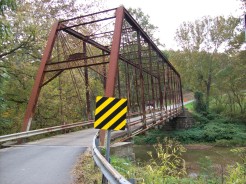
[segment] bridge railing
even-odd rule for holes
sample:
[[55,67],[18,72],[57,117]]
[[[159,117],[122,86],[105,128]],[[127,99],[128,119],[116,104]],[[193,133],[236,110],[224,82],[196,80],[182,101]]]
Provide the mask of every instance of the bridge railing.
[[[102,173],[107,179],[110,183],[123,184],[130,184],[130,182],[126,179],[115,169],[113,167],[104,157],[100,152],[98,148],[99,142],[99,137],[98,132],[94,137],[93,139],[92,150],[94,160],[97,165],[100,169]],[[29,131],[12,134],[1,136],[0,137],[0,142],[3,142],[17,139],[26,138],[33,136],[51,132],[78,127],[88,126],[93,124],[95,122],[92,121],[88,122],[81,122],[70,124],[58,126]],[[120,136],[121,140],[119,141],[124,141],[138,134],[140,134],[147,130],[165,122],[174,117],[178,115],[181,111],[181,107],[173,111],[169,111],[157,112],[153,115],[152,113],[148,118],[147,125],[147,127],[143,128],[141,126],[135,129],[130,133],[132,134],[125,137],[126,133]],[[134,126],[136,122],[137,122],[141,124],[141,119],[140,119],[135,122],[131,122],[133,123],[129,126]],[[167,112],[167,114],[163,114],[163,112]]]
[[91,125],[95,122],[94,121],[91,121],[87,122],[78,122],[76,123],[63,125],[57,126],[46,128],[34,130],[22,132],[6,135],[0,136],[0,143],[3,142],[19,139],[26,138],[42,134],[58,131],[68,129],[79,127],[82,127]]
[[[82,127],[86,126],[93,125],[94,121],[92,120],[93,121],[79,122],[70,124],[62,125],[51,127],[40,129],[22,132],[11,134],[0,136],[0,143],[3,142],[14,140],[31,137],[34,136],[52,132],[54,132],[62,130],[74,128],[78,127]],[[149,124],[153,122],[154,120],[157,121],[163,118],[160,113],[155,113],[155,117],[153,121],[153,114],[147,118],[147,124]],[[140,124],[142,120],[141,119],[137,119],[137,120],[130,122],[128,126],[131,127],[132,127],[137,124]],[[131,134],[136,135],[136,130],[132,129],[131,130]],[[175,114],[168,111],[167,116],[171,116]],[[164,121],[166,119],[165,117]]]

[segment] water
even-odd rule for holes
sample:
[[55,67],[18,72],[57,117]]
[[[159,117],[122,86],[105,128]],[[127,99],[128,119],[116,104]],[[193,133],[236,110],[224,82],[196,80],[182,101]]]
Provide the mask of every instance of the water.
[[[184,160],[186,161],[186,165],[187,171],[190,176],[196,176],[199,172],[200,164],[201,160],[207,159],[211,160],[212,166],[216,171],[219,174],[225,171],[226,167],[229,165],[235,164],[236,162],[240,162],[240,158],[229,150],[233,149],[232,148],[222,147],[215,147],[203,145],[187,145],[189,146],[184,146],[188,149],[187,150],[183,155]],[[151,157],[146,153],[149,152],[155,152],[153,146],[149,145],[134,145],[133,147],[133,151],[135,154],[136,161],[139,163],[143,163],[148,161]]]

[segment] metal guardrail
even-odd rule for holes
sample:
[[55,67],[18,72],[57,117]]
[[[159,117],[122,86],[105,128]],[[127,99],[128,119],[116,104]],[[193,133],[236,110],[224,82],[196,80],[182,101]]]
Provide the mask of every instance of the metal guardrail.
[[[97,165],[100,169],[103,174],[107,179],[110,183],[115,184],[131,184],[128,180],[123,177],[118,171],[114,169],[112,165],[110,165],[110,164],[100,152],[98,149],[99,142],[98,133],[94,136],[93,141],[92,152],[94,160]],[[180,113],[180,110],[177,109],[177,111],[172,113],[173,112],[168,113],[171,115],[168,117],[163,119],[163,118],[159,113],[159,116],[153,118],[155,119],[149,120],[150,122],[157,121],[155,122],[160,121],[160,122],[147,126],[147,128],[143,130],[140,129],[140,131],[144,131],[153,127],[169,119],[172,119],[172,117]],[[135,132],[136,133],[132,136],[139,134]]]
[[119,174],[117,170],[115,170],[105,158],[106,157],[103,157],[97,147],[98,143],[99,143],[98,138],[98,132],[94,137],[93,139],[93,143],[92,152],[94,160],[95,161],[97,165],[100,169],[103,174],[107,179],[110,183],[115,184],[132,184],[124,178],[121,174]]
[[81,122],[70,124],[63,125],[57,126],[46,128],[34,130],[23,132],[22,132],[11,134],[0,136],[0,143],[3,142],[9,141],[17,139],[26,138],[33,136],[42,134],[47,133],[53,132],[61,130],[73,128],[82,126],[86,126],[91,125],[95,122],[93,121]]
[[[93,140],[92,151],[94,160],[97,165],[100,169],[103,174],[111,184],[131,184],[128,180],[123,177],[118,171],[113,168],[107,160],[103,157],[98,149],[99,140],[98,136],[98,133],[94,136]],[[12,140],[18,139],[25,138],[46,133],[53,132],[61,130],[84,126],[92,125],[94,122],[92,121],[90,122],[81,122],[70,124],[57,126],[46,128],[35,130],[23,132],[12,134],[1,136],[0,137],[0,143]],[[157,115],[157,117],[154,117],[155,120],[153,120],[153,117],[152,118],[148,123],[162,119],[162,117]],[[147,126],[146,130],[150,128],[159,124],[159,123],[148,126]],[[135,132],[131,137],[138,134],[138,133]]]
[[67,129],[78,127],[91,125],[95,122],[92,121],[90,122],[81,122],[70,124],[63,125],[57,126],[46,128],[34,130],[12,134],[0,136],[0,143],[3,142],[9,141],[17,139],[25,138],[29,137],[46,133],[54,132],[57,131]]

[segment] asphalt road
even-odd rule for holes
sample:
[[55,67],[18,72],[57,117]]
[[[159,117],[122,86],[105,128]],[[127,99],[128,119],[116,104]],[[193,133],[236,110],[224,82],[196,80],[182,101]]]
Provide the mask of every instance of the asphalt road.
[[[25,144],[3,149],[0,150],[0,184],[71,184],[73,180],[72,170],[77,159],[82,153],[86,151],[88,147],[92,146],[92,140],[94,136],[98,130],[92,129],[89,129],[81,131],[60,135],[45,139]],[[130,122],[140,119],[141,117],[131,118]],[[167,109],[171,109],[169,105]],[[150,114],[146,115],[150,117]],[[185,103],[190,103],[190,101]]]
[[72,183],[73,179],[72,170],[78,158],[86,149],[92,145],[92,141],[93,137],[98,130],[93,129],[89,129],[62,135],[60,135],[45,139],[33,142],[18,146],[2,149],[0,151],[0,184],[68,184]]

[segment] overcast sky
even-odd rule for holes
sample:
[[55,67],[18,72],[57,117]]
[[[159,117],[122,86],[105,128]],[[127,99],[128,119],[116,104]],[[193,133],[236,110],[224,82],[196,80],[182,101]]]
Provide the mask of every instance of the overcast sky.
[[134,8],[141,8],[146,15],[147,13],[150,17],[150,22],[155,25],[159,27],[159,31],[157,37],[161,39],[159,40],[166,45],[166,49],[173,49],[177,48],[174,38],[176,30],[182,22],[187,21],[192,21],[200,18],[207,15],[214,16],[222,15],[226,16],[231,15],[237,16],[242,15],[242,10],[240,10],[240,0],[105,0],[105,4],[106,8],[113,8],[118,6],[123,5],[127,8],[131,7]]

